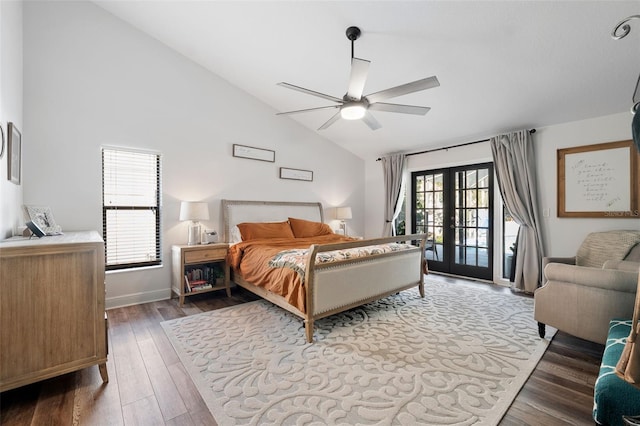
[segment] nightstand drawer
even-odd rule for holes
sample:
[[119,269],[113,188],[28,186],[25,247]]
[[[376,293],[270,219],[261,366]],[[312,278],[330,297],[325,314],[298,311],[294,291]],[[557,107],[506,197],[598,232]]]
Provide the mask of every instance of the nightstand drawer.
[[194,251],[186,251],[184,254],[184,263],[199,263],[204,261],[213,260],[225,260],[227,253],[227,248],[211,248],[209,249],[201,249]]

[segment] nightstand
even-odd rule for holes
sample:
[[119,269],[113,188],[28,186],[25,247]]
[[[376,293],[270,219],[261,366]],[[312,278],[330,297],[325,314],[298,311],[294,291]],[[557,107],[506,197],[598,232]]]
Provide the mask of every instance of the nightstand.
[[185,297],[220,290],[226,290],[227,296],[231,297],[230,282],[230,274],[226,259],[228,248],[228,243],[219,243],[203,245],[172,245],[172,290],[179,298],[179,305],[183,306]]

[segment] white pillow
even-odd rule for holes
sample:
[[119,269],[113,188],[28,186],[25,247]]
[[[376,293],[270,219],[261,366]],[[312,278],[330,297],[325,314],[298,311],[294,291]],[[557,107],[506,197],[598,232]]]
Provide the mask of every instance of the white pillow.
[[232,244],[236,244],[242,241],[242,239],[240,231],[237,225],[233,226],[230,230],[229,243]]

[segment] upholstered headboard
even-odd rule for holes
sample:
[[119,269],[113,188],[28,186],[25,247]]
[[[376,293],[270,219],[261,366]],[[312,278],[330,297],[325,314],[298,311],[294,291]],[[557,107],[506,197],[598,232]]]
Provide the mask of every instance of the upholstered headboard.
[[222,200],[222,212],[224,224],[224,241],[229,243],[230,237],[231,229],[239,223],[248,222],[273,222],[286,221],[290,217],[319,222],[323,222],[324,218],[322,204],[318,202],[295,202],[261,201]]

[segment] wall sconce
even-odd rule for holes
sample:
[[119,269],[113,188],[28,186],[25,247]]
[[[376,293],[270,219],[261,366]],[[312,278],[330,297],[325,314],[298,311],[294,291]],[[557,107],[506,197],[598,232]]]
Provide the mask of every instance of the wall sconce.
[[336,219],[340,220],[340,228],[342,231],[343,235],[347,236],[346,225],[345,220],[351,219],[352,217],[352,212],[351,207],[337,207],[336,210]]
[[188,245],[192,245],[201,244],[201,226],[198,220],[209,220],[209,213],[208,204],[205,202],[198,202],[182,201],[181,203],[179,220],[184,221],[189,220],[193,221],[189,224],[188,235]]

